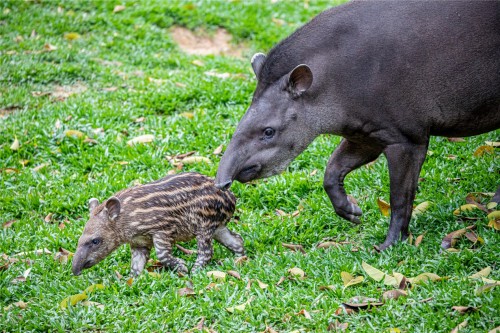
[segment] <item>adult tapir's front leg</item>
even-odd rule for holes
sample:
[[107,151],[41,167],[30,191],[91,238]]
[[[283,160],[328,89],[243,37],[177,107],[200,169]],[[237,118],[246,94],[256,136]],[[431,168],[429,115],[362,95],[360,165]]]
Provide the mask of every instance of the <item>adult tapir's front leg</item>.
[[409,143],[403,144],[394,144],[387,147],[384,151],[387,159],[390,179],[390,193],[391,215],[389,230],[384,243],[380,245],[379,249],[382,250],[394,244],[400,239],[405,240],[409,234],[409,223],[411,218],[413,201],[416,193],[420,171],[426,155],[428,144],[417,145]]
[[324,180],[324,188],[330,199],[337,214],[346,219],[355,223],[360,223],[359,217],[362,213],[361,209],[355,204],[349,201],[344,188],[344,179],[348,173],[357,168],[376,159],[382,152],[382,148],[374,147],[358,143],[354,143],[343,138],[340,144],[331,156],[326,169]]

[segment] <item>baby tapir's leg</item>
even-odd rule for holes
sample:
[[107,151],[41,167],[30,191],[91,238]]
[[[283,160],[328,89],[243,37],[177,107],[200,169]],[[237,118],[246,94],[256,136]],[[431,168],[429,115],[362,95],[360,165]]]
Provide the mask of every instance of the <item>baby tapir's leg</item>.
[[180,272],[184,273],[188,273],[187,267],[182,259],[174,257],[172,254],[172,247],[174,242],[172,238],[168,234],[164,233],[158,233],[153,236],[153,241],[156,252],[158,259],[162,264],[164,266],[171,269],[176,269]]
[[238,234],[231,231],[225,226],[222,226],[215,230],[213,237],[214,239],[226,247],[238,256],[244,256],[245,254],[242,237]]
[[145,247],[133,247],[131,244],[131,252],[132,256],[131,265],[132,274],[135,276],[139,275],[143,270],[148,259],[149,259],[151,248]]
[[197,254],[198,252],[197,258],[192,270],[194,271],[204,266],[211,260],[213,253],[212,237],[212,233],[207,230],[196,237],[197,241]]

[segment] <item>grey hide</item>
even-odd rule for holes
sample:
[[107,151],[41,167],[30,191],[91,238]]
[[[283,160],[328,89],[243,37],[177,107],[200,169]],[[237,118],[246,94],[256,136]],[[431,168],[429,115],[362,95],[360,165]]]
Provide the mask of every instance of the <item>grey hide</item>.
[[[274,175],[284,170],[318,135],[327,133],[343,136],[342,141],[329,160],[324,177],[324,187],[337,213],[348,220],[359,224],[360,208],[348,200],[343,184],[345,176],[353,170],[375,159],[383,153],[388,161],[392,213],[388,234],[380,249],[384,249],[409,235],[409,224],[420,171],[426,155],[430,136],[472,136],[500,128],[500,1],[354,1],[323,12],[275,46],[268,55],[256,54],[251,61],[258,81],[250,107],[239,123],[218,168],[216,183],[219,188],[228,188],[233,180],[244,182]],[[500,186],[494,198],[500,202]]]

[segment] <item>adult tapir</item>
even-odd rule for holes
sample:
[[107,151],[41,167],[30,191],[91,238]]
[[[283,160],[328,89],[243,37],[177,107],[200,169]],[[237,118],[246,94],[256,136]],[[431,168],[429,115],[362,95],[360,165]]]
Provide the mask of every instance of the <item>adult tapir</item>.
[[[419,174],[427,152],[430,136],[471,136],[500,128],[500,1],[354,1],[323,12],[275,46],[267,55],[255,54],[251,62],[258,81],[250,107],[239,123],[218,168],[216,182],[218,188],[227,189],[234,179],[243,182],[278,174],[320,134],[329,133],[342,136],[342,141],[329,160],[324,177],[324,187],[337,213],[348,220],[359,224],[360,208],[348,200],[343,184],[345,176],[353,170],[375,159],[383,153],[388,160],[392,214],[388,234],[380,249],[384,249],[409,236],[409,225]],[[493,200],[500,202],[500,186]]]

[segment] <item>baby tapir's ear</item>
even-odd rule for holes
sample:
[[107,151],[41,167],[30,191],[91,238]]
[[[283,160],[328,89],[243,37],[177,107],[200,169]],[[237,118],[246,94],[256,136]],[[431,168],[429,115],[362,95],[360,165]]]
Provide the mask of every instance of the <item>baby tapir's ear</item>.
[[257,78],[258,78],[260,72],[263,64],[266,58],[266,56],[262,53],[255,53],[251,59],[251,64],[254,72]]
[[106,201],[106,208],[108,212],[108,219],[111,221],[115,221],[119,214],[121,209],[121,203],[119,199],[115,197],[112,197]]
[[99,204],[99,203],[98,199],[94,198],[91,198],[88,203],[89,208],[89,212],[92,213],[92,212]]
[[313,80],[313,75],[311,70],[306,64],[301,64],[296,67],[290,72],[288,80],[288,84],[287,88],[289,92],[296,96],[300,96],[303,93],[308,89],[309,89],[312,84]]

